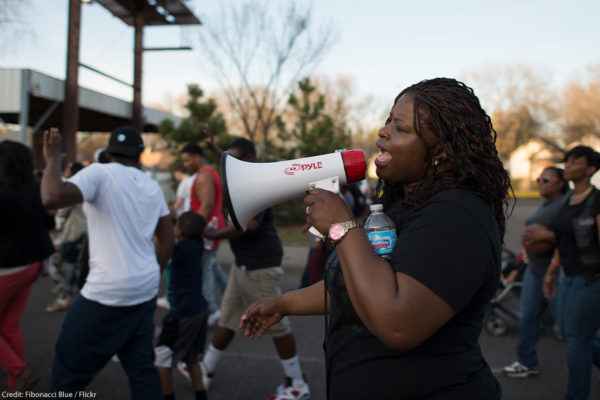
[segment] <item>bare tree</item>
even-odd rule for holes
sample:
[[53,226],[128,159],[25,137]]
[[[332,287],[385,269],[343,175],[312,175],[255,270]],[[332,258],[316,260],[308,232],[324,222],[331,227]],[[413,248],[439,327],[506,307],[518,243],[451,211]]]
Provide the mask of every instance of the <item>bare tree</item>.
[[471,84],[486,108],[494,110],[514,108],[525,104],[533,108],[545,109],[552,100],[554,94],[549,90],[550,74],[539,71],[527,65],[490,65],[466,74],[465,80]]
[[0,0],[0,50],[4,50],[12,44],[14,38],[18,37],[28,32],[27,25],[26,11],[31,8],[31,0]]
[[509,65],[507,66],[490,66],[469,74],[466,79],[475,89],[485,107],[491,113],[495,129],[498,134],[497,146],[502,157],[506,158],[519,146],[528,142],[532,139],[540,140],[553,149],[559,151],[563,151],[565,144],[561,133],[560,122],[559,101],[555,91],[551,88],[549,76],[524,65]]
[[500,157],[505,160],[508,160],[513,151],[518,147],[528,142],[536,136],[540,129],[540,122],[530,113],[528,108],[523,106],[504,110],[497,110],[492,115],[493,124],[498,135],[496,144]]
[[566,141],[569,143],[580,140],[586,136],[592,135],[600,138],[600,72],[597,78],[593,78],[587,83],[572,82],[564,89],[561,97],[562,101],[562,130]]
[[360,134],[369,131],[375,127],[380,127],[386,117],[384,113],[388,111],[388,104],[382,105],[373,95],[361,95],[357,92],[355,81],[352,77],[344,75],[338,75],[332,78],[326,77],[319,77],[312,79],[320,93],[325,96],[326,104],[326,111],[331,114],[333,118],[337,119],[338,124],[345,123],[353,134]]
[[334,33],[331,24],[316,27],[311,5],[301,8],[295,1],[280,2],[270,1],[248,0],[241,4],[221,5],[219,15],[204,17],[205,26],[201,30],[199,41],[206,65],[218,81],[229,108],[239,120],[244,134],[253,140],[267,139],[274,125],[276,114],[284,107],[289,95],[300,78],[311,73],[333,43]]

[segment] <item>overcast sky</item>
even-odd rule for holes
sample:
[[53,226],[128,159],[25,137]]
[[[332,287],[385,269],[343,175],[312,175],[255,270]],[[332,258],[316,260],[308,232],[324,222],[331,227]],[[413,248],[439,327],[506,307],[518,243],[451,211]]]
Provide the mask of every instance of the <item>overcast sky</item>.
[[[457,0],[451,1],[319,0],[313,2],[317,19],[335,24],[339,39],[315,72],[332,78],[340,74],[354,78],[359,93],[374,96],[377,101],[390,102],[403,87],[422,79],[440,76],[464,78],[468,73],[491,65],[526,64],[538,69],[556,85],[581,76],[590,64],[600,64],[600,1],[516,0],[495,1]],[[67,0],[29,0],[32,12],[25,18],[32,32],[19,36],[8,50],[0,53],[0,66],[32,68],[62,79],[65,74]],[[81,61],[128,81],[132,81],[132,64],[133,30],[98,5],[84,5],[82,18]],[[186,83],[195,82],[212,91],[216,85],[202,68],[203,55],[197,50],[192,52],[146,53],[144,61],[144,103],[162,102],[167,94],[176,95],[184,92]],[[177,45],[193,43],[194,31],[187,32],[190,42],[182,40],[179,28],[148,28],[145,40],[145,46]],[[82,69],[79,82],[84,86],[127,99],[131,98],[130,89]],[[205,19],[215,15],[217,1],[194,0],[188,3]]]

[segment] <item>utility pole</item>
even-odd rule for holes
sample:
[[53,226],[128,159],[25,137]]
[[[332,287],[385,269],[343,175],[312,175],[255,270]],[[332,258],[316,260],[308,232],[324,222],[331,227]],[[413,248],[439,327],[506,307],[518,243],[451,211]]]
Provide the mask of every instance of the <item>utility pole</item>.
[[81,14],[81,4],[80,0],[69,0],[68,31],[66,73],[63,108],[62,132],[67,159],[72,162],[76,160],[76,137],[79,126],[79,113],[78,96],[79,92],[78,77],[80,38]]
[[142,8],[138,8],[134,17],[134,70],[132,118],[132,122],[135,129],[142,133],[144,125],[144,121],[142,101],[142,81],[143,49],[144,14]]
[[[190,47],[155,47],[144,49],[143,42],[144,26],[166,26],[201,25],[200,21],[191,11],[183,0],[161,0],[157,1],[141,0],[97,0],[97,4],[101,5],[126,24],[134,27],[134,69],[133,90],[133,100],[130,117],[132,126],[142,132],[145,124],[142,104],[143,56],[144,51],[165,51],[190,50]],[[67,52],[67,67],[63,113],[62,131],[65,142],[65,147],[69,161],[74,161],[76,157],[76,134],[79,128],[78,101],[78,67],[81,66],[123,84],[129,84],[102,71],[89,65],[80,63],[79,58],[81,15],[81,3],[89,3],[93,0],[69,0],[69,6]]]

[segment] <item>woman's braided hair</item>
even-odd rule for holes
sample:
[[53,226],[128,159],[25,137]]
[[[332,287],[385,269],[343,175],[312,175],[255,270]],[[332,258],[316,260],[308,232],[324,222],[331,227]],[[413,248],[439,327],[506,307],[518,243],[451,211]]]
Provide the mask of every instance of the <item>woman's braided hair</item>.
[[401,184],[391,185],[380,181],[380,195],[387,208],[400,204],[404,209],[419,207],[438,192],[454,188],[470,190],[476,192],[493,207],[502,238],[505,231],[505,220],[511,206],[512,190],[509,176],[499,158],[495,144],[497,135],[494,129],[490,118],[481,106],[479,100],[470,87],[454,79],[443,78],[422,81],[403,90],[396,98],[394,103],[405,94],[412,96],[414,103],[414,126],[417,134],[423,139],[422,133],[424,126],[437,137],[438,143],[428,148],[426,171],[425,177],[408,190]]

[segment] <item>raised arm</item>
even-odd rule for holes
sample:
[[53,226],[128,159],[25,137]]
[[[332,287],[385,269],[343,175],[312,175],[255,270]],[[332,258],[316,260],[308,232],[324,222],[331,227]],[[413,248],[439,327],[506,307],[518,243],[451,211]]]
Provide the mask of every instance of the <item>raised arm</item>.
[[60,134],[57,129],[53,128],[44,133],[44,152],[46,163],[41,185],[41,195],[43,205],[48,209],[59,209],[75,205],[83,202],[83,196],[78,187],[69,182],[64,182],[62,178],[62,157],[61,153],[62,149],[62,139]]

